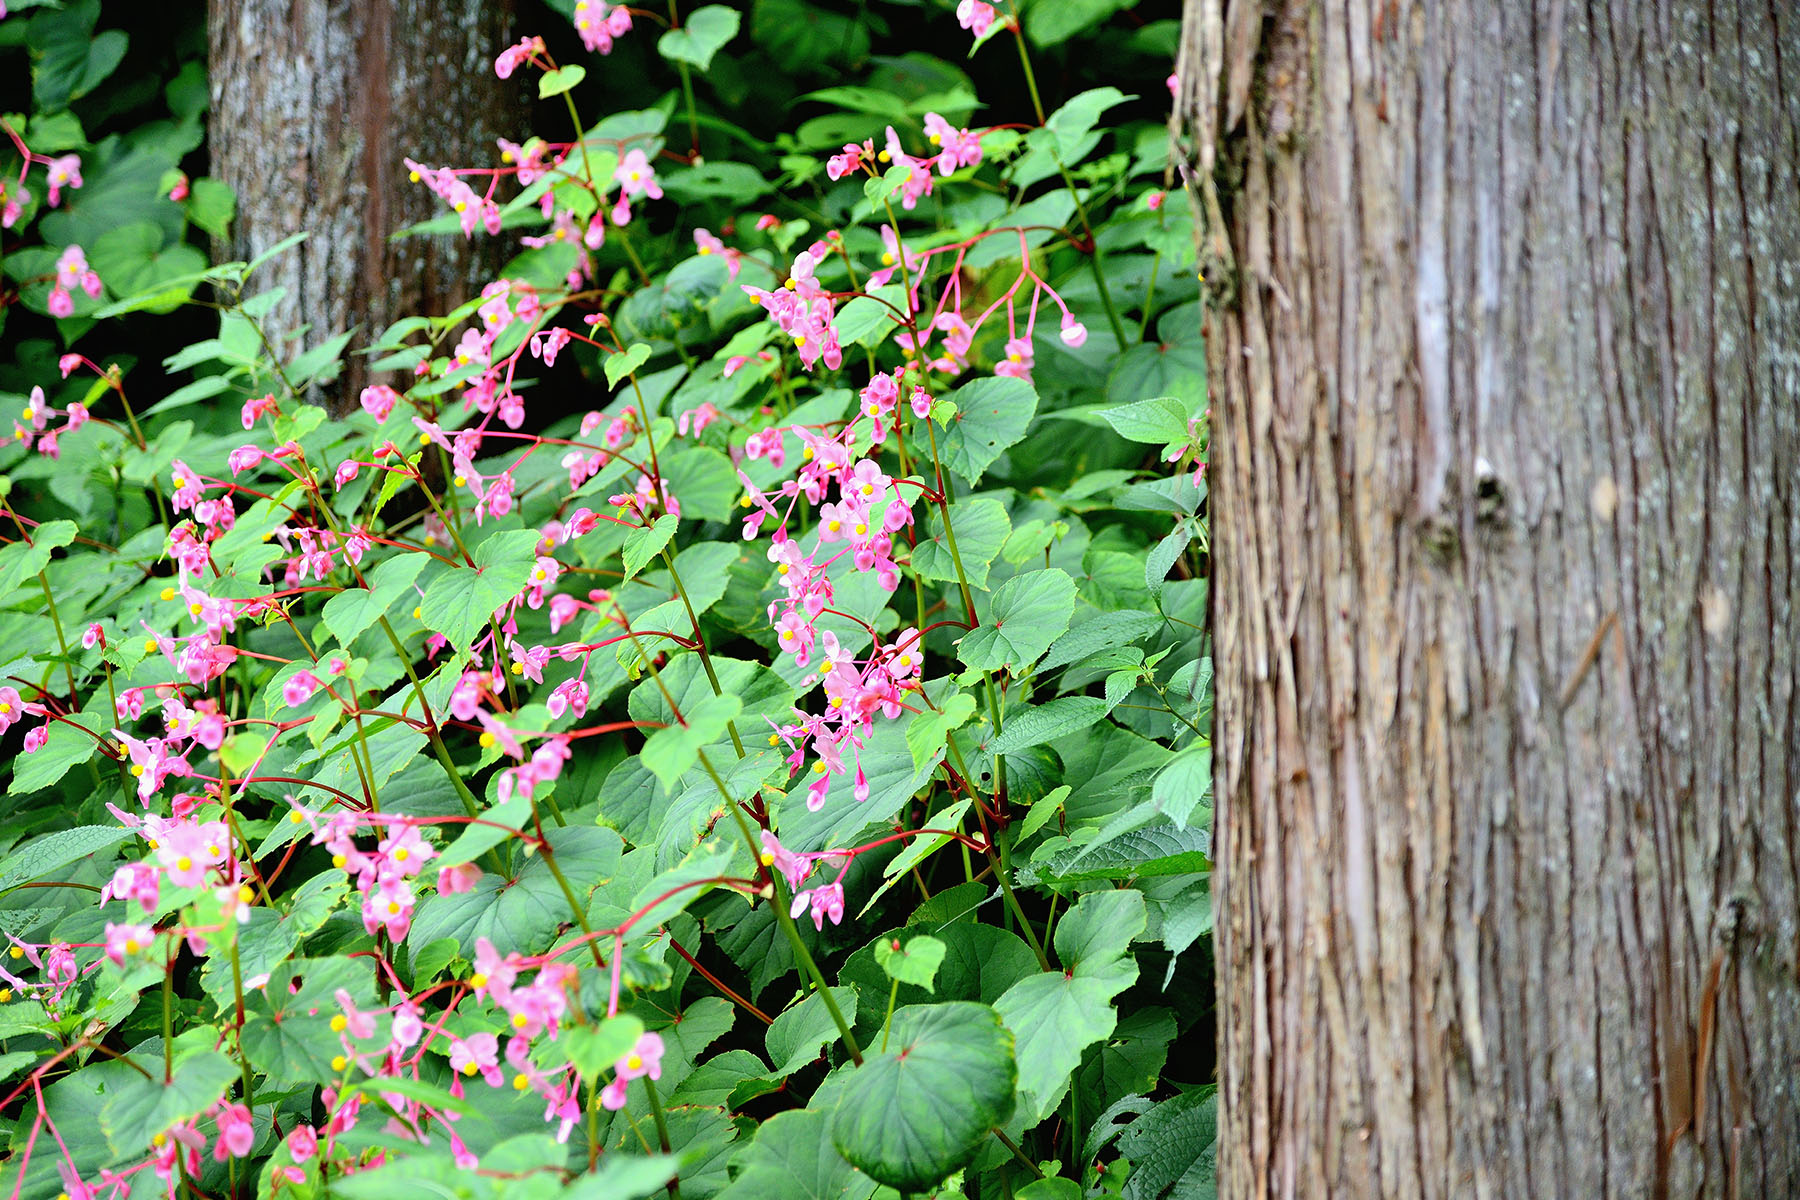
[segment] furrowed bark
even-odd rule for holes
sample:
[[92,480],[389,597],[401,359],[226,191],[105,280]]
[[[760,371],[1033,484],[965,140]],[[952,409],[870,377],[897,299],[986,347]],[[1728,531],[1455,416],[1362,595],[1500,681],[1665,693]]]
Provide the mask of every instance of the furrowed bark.
[[[497,135],[520,138],[525,131],[524,86],[495,78],[492,61],[514,35],[512,0],[211,0],[209,19],[213,100],[209,134],[213,173],[235,188],[239,200],[232,242],[220,251],[247,260],[295,232],[309,231],[310,239],[259,270],[258,283],[287,289],[266,323],[287,358],[353,326],[362,326],[352,350],[400,316],[443,314],[480,290],[501,264],[502,244],[480,232],[472,242],[457,235],[389,241],[391,233],[447,210],[424,186],[409,182],[406,156],[433,166],[478,162]],[[367,378],[366,359],[354,354],[327,396],[339,412],[351,405]],[[304,325],[311,328],[297,344],[282,340]]]
[[1221,1195],[1232,1197],[1778,1196],[1800,1193],[1800,720],[1795,600],[1800,581],[1800,13],[1770,0],[1444,0],[1189,0],[1179,119],[1206,228],[1216,612]]

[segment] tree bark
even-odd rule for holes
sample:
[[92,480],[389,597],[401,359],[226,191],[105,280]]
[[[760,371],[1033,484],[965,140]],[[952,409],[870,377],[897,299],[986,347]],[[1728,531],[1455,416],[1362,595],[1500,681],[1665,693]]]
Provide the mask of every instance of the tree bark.
[[[284,347],[284,358],[359,324],[366,337],[405,315],[442,315],[475,293],[498,270],[502,244],[483,235],[471,242],[458,235],[388,241],[391,233],[444,211],[425,187],[408,182],[407,156],[434,166],[475,161],[498,134],[524,139],[524,88],[495,78],[492,62],[512,37],[513,0],[210,0],[209,27],[213,100],[209,134],[212,173],[236,189],[238,204],[229,254],[247,260],[295,232],[309,231],[309,239],[258,271],[258,283],[287,290],[264,324],[274,342],[310,325],[303,340]],[[366,361],[353,353],[331,397],[339,409],[352,402],[366,380]]]
[[1199,204],[1221,218],[1207,232],[1215,585],[1221,1195],[1228,1197],[1756,1197],[1800,1194],[1800,656],[1795,628],[1800,506],[1800,12],[1775,0],[1190,0],[1180,73]]

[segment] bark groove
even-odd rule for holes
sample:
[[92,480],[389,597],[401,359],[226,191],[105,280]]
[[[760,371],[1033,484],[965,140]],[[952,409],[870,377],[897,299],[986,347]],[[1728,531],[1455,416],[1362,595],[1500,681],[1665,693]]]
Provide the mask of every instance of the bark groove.
[[1180,72],[1203,206],[1224,216],[1209,238],[1217,689],[1221,1186],[1226,1197],[1750,1197],[1800,1194],[1800,640],[1795,630],[1800,544],[1800,16],[1774,0],[1191,0]]
[[[286,288],[265,324],[276,342],[310,325],[304,337],[283,347],[285,358],[359,324],[367,336],[404,315],[442,315],[478,291],[499,267],[500,243],[481,234],[472,244],[457,236],[388,241],[390,233],[439,214],[443,207],[424,187],[409,182],[405,156],[434,165],[472,161],[498,134],[521,139],[525,128],[524,88],[495,79],[492,61],[512,36],[512,0],[210,0],[211,171],[237,190],[238,213],[228,254],[248,260],[293,233],[308,231],[308,240],[258,272],[263,286]],[[365,359],[354,355],[330,398],[339,409],[350,405],[366,379]]]

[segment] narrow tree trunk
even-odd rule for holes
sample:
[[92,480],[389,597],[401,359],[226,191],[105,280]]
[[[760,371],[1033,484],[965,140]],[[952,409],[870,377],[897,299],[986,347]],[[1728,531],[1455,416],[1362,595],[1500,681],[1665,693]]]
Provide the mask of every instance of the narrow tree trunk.
[[[309,240],[259,272],[260,283],[287,289],[266,324],[276,341],[307,324],[304,347],[360,324],[366,337],[402,316],[445,313],[478,290],[499,265],[500,243],[481,235],[471,244],[458,235],[390,242],[389,234],[443,211],[427,189],[409,182],[406,156],[433,165],[473,162],[498,134],[523,140],[523,87],[496,79],[491,63],[512,36],[512,0],[211,0],[209,23],[213,96],[210,130],[211,171],[235,189],[239,200],[230,254],[248,259],[295,232],[309,231]],[[353,400],[365,379],[365,360],[354,355],[332,398],[340,408]]]
[[1203,205],[1224,217],[1208,238],[1216,603],[1221,1186],[1224,1197],[1768,1197],[1800,1194],[1800,636],[1795,631],[1800,515],[1800,12],[1774,0],[1227,0],[1190,0],[1182,73]]

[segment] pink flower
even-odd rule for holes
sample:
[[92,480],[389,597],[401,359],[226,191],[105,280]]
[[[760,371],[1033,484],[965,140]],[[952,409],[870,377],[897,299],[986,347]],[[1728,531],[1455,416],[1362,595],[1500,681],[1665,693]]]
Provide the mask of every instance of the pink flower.
[[27,731],[23,738],[22,747],[23,752],[27,754],[37,753],[47,743],[50,725],[46,722]]
[[976,0],[960,0],[956,9],[956,14],[961,27],[971,32],[978,38],[986,34],[996,18],[996,12],[992,5]]
[[1006,357],[1000,362],[996,364],[994,369],[996,375],[1013,377],[1029,381],[1034,358],[1033,347],[1030,341],[1024,338],[1013,337],[1006,344]]
[[247,400],[241,408],[240,419],[242,427],[247,431],[253,428],[257,420],[264,416],[278,413],[278,405],[272,393]]
[[24,703],[16,688],[9,686],[0,686],[0,732],[4,732],[25,715]]
[[380,928],[385,928],[393,942],[398,943],[404,939],[409,929],[415,900],[409,886],[398,876],[386,880],[365,897],[362,914],[365,930],[372,935]]
[[841,884],[833,882],[796,894],[791,906],[790,915],[797,918],[810,906],[816,929],[821,930],[827,918],[834,924],[840,923],[844,912],[844,896]]
[[67,379],[75,368],[80,365],[83,360],[81,355],[77,353],[69,353],[61,356],[58,361],[58,367],[63,379]]
[[213,1155],[216,1161],[223,1161],[229,1157],[241,1158],[249,1154],[254,1144],[254,1130],[250,1110],[242,1104],[228,1102],[216,1116],[219,1136]]
[[385,422],[400,398],[399,394],[391,386],[379,384],[364,388],[359,397],[361,407],[379,422]]
[[492,1086],[499,1087],[503,1082],[503,1075],[498,1065],[498,1039],[494,1033],[481,1032],[453,1042],[449,1057],[451,1068],[462,1075],[472,1076],[478,1073]]
[[615,40],[630,29],[630,14],[622,7],[616,9],[602,0],[578,0],[574,8],[573,21],[585,47],[589,50],[603,55],[610,54]]
[[517,45],[508,48],[500,54],[495,63],[495,73],[501,79],[508,79],[518,66],[530,60],[534,53],[542,53],[546,47],[540,37],[523,38]]
[[176,512],[184,511],[192,507],[202,496],[203,488],[196,475],[182,460],[176,459],[172,465],[172,482],[174,489],[171,499],[171,507]]
[[614,180],[621,185],[622,195],[633,198],[643,196],[652,199],[662,199],[663,192],[655,176],[654,170],[642,148],[635,147],[625,154],[614,173]]
[[80,172],[81,162],[79,155],[68,154],[50,160],[47,166],[47,199],[50,206],[55,207],[60,203],[60,193],[62,188],[78,189],[84,185]]
[[247,469],[256,467],[264,459],[264,453],[260,447],[253,445],[244,445],[235,449],[229,454],[227,462],[234,476]]
[[282,694],[284,702],[288,707],[298,707],[308,701],[318,689],[319,685],[317,680],[310,672],[302,671],[292,677],[283,685]]
[[1074,319],[1072,315],[1065,313],[1061,323],[1060,336],[1062,341],[1072,349],[1080,348],[1086,341],[1088,332],[1084,325]]
[[761,835],[763,849],[760,856],[763,865],[775,867],[787,880],[791,889],[797,891],[800,885],[812,871],[812,861],[806,856],[787,850],[771,832],[764,830]]
[[154,931],[149,925],[135,924],[116,924],[107,922],[104,933],[106,957],[116,965],[122,965],[126,956],[135,955],[151,946],[154,938]]
[[440,869],[438,874],[437,890],[440,895],[454,895],[472,891],[483,873],[481,868],[472,863],[464,863]]
[[308,1161],[317,1153],[318,1141],[316,1132],[311,1125],[299,1125],[291,1132],[287,1140],[289,1152],[294,1162],[302,1164]]
[[638,1040],[632,1051],[614,1064],[614,1079],[602,1090],[602,1105],[612,1112],[621,1109],[626,1105],[628,1082],[633,1079],[645,1077],[655,1080],[660,1078],[660,1064],[665,1045],[659,1035],[653,1032],[645,1032]]
[[436,849],[423,839],[417,826],[406,825],[379,843],[378,850],[385,860],[383,874],[393,873],[405,878],[415,876],[423,870],[426,863],[437,854]]

